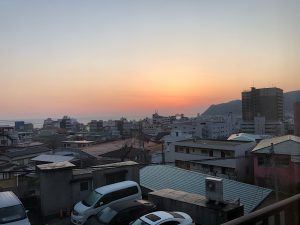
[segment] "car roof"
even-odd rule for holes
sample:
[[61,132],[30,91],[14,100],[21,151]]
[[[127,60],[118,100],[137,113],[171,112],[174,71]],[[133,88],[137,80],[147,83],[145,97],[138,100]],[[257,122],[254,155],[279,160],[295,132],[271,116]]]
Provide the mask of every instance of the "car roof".
[[22,204],[18,198],[14,193],[10,191],[5,191],[7,192],[0,192],[0,206],[1,208],[6,207],[17,205],[18,205]]
[[122,211],[122,210],[134,207],[142,206],[151,208],[155,206],[153,203],[145,200],[137,200],[133,201],[124,201],[115,203],[109,206],[107,206],[114,210],[118,212]]
[[109,193],[113,191],[119,190],[125,188],[134,186],[138,186],[138,184],[136,182],[132,181],[122,181],[124,182],[120,182],[104,186],[100,187],[94,190],[97,192],[101,194],[104,194]]
[[180,212],[171,212],[161,211],[157,211],[145,215],[139,218],[142,220],[150,224],[156,224],[169,219],[179,218],[183,219],[188,217],[188,215],[184,213]]

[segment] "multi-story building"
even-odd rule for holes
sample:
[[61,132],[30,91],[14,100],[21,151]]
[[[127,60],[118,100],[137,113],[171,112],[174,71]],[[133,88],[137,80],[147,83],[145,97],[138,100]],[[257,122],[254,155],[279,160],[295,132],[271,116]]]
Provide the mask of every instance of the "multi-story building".
[[251,91],[246,91],[242,92],[242,106],[243,122],[241,125],[242,132],[247,133],[260,134],[281,135],[284,133],[283,114],[283,90],[278,88],[267,88],[257,89],[252,86]]
[[18,138],[16,134],[15,133],[14,127],[6,125],[1,125],[0,128],[0,147],[5,147],[15,145],[18,143]]
[[189,119],[191,120],[187,120],[181,121],[182,120],[176,121],[174,121],[171,126],[171,130],[174,134],[175,132],[175,136],[184,135],[189,135],[195,137],[202,137],[202,132],[203,126],[200,121]]
[[182,141],[176,142],[171,144],[165,154],[165,158],[166,162],[174,162],[175,166],[212,175],[224,177],[241,181],[250,182],[252,181],[252,163],[251,158],[247,157],[249,152],[255,147],[256,143],[254,142],[248,142],[212,140],[208,140],[202,139],[203,140]]
[[255,184],[260,186],[267,187],[277,190],[285,192],[290,192],[296,189],[299,193],[300,187],[300,138],[292,135],[287,135],[279,137],[271,138],[262,140],[252,151],[252,153],[254,156],[254,170]]
[[101,132],[103,129],[103,122],[102,120],[96,121],[98,120],[92,120],[89,124],[89,131],[93,133]]

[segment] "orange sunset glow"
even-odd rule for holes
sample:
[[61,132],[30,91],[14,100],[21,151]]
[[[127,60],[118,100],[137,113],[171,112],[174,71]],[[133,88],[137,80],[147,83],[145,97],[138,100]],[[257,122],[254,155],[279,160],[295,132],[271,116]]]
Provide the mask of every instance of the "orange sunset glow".
[[139,118],[150,115],[156,110],[164,114],[184,113],[188,115],[195,115],[204,111],[209,105],[239,99],[242,91],[252,86],[261,87],[278,86],[285,91],[297,90],[300,86],[299,45],[300,33],[299,14],[292,0],[284,4],[279,1],[272,2],[272,7],[266,2],[256,1],[234,2],[213,4],[208,1],[174,1],[170,4],[160,1],[139,2],[135,1],[117,4],[100,2],[94,2],[82,8],[78,2],[73,2],[71,8],[65,0],[53,6],[42,2],[32,4],[34,2],[13,4],[8,1],[0,1],[0,8],[0,75],[0,99],[1,105],[0,116],[4,118],[39,118],[49,116],[61,116],[66,114],[77,116],[104,116],[114,118],[125,116],[132,118]]

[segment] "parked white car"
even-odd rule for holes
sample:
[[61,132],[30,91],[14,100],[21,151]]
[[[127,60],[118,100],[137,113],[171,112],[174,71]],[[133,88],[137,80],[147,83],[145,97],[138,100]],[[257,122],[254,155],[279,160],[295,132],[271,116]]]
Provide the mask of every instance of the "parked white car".
[[0,192],[0,224],[3,225],[30,225],[26,212],[23,205],[19,199],[13,192],[8,191],[6,192]]
[[143,216],[131,223],[131,225],[195,225],[195,224],[192,219],[188,214],[181,212],[171,212],[161,211],[157,211]]
[[114,203],[118,202],[136,200],[142,199],[140,186],[136,182],[130,181],[124,181],[122,182],[116,183],[109,185],[104,186],[96,189],[92,192],[83,200],[79,202],[75,205],[71,215],[71,222],[76,225],[80,225],[84,224],[87,219],[101,211],[104,208]]

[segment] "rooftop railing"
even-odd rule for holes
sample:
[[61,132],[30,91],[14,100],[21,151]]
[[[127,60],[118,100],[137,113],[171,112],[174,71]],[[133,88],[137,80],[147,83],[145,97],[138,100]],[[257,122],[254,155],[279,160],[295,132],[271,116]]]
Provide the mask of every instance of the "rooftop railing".
[[253,212],[246,215],[230,221],[221,225],[300,225],[300,193],[291,197],[261,209]]

